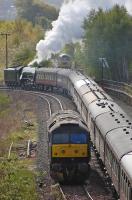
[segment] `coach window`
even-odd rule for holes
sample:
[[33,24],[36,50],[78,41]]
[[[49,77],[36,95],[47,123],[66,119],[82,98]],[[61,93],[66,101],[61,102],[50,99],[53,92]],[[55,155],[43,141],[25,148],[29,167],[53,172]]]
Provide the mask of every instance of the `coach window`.
[[80,97],[78,97],[78,101],[81,108],[81,102],[82,102]]
[[100,149],[100,132],[97,126],[95,124],[95,131],[96,139],[98,143],[97,146],[98,144],[99,151]]
[[132,189],[130,185],[129,190],[129,196],[128,200],[131,200],[132,198]]
[[110,150],[109,149],[108,147],[108,162],[111,167],[112,159],[112,154]]
[[123,189],[124,180],[123,177],[124,173],[122,169],[121,176],[121,188]]
[[107,161],[108,162],[109,155],[108,146],[109,145],[106,145],[105,154],[106,154],[106,158],[105,158]]
[[76,89],[74,89],[74,94],[77,100],[77,95],[78,97]]
[[82,105],[82,111],[85,116],[87,116],[87,110],[84,103]]
[[100,133],[100,152],[102,152],[104,156],[104,141],[104,140],[102,135]]
[[93,119],[91,117],[91,130],[95,135],[95,123]]

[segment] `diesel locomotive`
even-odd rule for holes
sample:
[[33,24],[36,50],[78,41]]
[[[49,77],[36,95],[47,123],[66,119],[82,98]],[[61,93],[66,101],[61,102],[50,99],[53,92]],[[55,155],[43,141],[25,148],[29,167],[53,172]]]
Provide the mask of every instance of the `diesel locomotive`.
[[[113,100],[98,84],[89,77],[83,75],[79,72],[71,69],[53,68],[39,68],[35,70],[32,83],[32,87],[41,90],[52,90],[57,89],[63,92],[71,97],[75,103],[78,111],[83,119],[88,128],[90,132],[92,142],[98,157],[102,166],[106,172],[109,177],[108,178],[109,183],[113,185],[117,194],[117,195],[120,200],[132,200],[132,124],[131,120],[127,115]],[[5,76],[5,83],[8,81]]]
[[72,110],[67,110],[63,111],[60,111],[54,114],[53,115],[50,119],[48,124],[49,142],[49,153],[51,173],[55,172],[55,176],[58,172],[63,174],[63,180],[74,180],[78,177],[83,179],[87,178],[89,172],[90,150],[90,135],[88,131],[87,127],[80,115],[76,112]]

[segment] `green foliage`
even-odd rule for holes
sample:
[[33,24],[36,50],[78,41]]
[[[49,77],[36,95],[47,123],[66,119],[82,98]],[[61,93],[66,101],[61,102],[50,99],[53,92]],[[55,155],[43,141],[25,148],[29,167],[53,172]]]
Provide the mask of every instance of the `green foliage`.
[[47,68],[52,67],[52,62],[49,60],[45,60],[40,63],[39,64],[38,68],[39,66],[41,68],[42,67],[46,67]]
[[9,108],[10,100],[10,99],[7,95],[0,93],[0,112],[8,108]]
[[13,61],[13,65],[17,64],[18,65],[26,65],[33,59],[35,55],[35,51],[34,50],[33,52],[31,47],[27,48],[29,47],[25,47],[21,49],[20,49],[18,53],[17,52]]
[[16,0],[16,5],[18,12],[18,16],[19,18],[23,18],[27,20],[32,22],[33,24],[38,23],[40,24],[41,20],[42,22],[41,26],[44,22],[44,18],[43,19],[42,21],[42,17],[43,17],[48,18],[46,19],[50,21],[50,22],[54,20],[58,17],[58,13],[56,9],[53,7],[39,1],[31,0],[26,0],[20,1],[22,0]]
[[73,58],[74,58],[75,47],[76,45],[72,43],[68,44],[66,44],[62,52],[68,54]]
[[[31,61],[33,58],[36,52],[35,51],[36,43],[43,37],[44,31],[39,25],[33,26],[31,22],[27,22],[26,20],[15,20],[17,21],[7,22],[9,21],[0,22],[0,32],[10,32],[11,34],[8,38],[8,66],[17,65],[21,64],[24,65]],[[1,57],[0,62],[0,68],[4,68],[5,64],[5,36],[0,36],[0,53]],[[0,74],[2,73],[0,70]],[[0,76],[1,78],[3,77],[1,76]]]
[[110,67],[109,71],[112,79],[117,80],[124,81],[128,80],[128,68],[132,60],[131,58],[132,50],[132,42],[131,38],[132,32],[132,17],[129,15],[124,7],[115,6],[111,10],[107,11],[102,11],[101,8],[98,12],[92,11],[90,14],[87,20],[86,19],[84,24],[85,32],[84,44],[85,44],[83,51],[85,56],[84,62],[89,66],[89,71],[96,71],[96,75],[98,74],[101,78],[101,69],[99,66],[99,58],[102,57],[106,57]]
[[15,160],[11,160],[10,162],[6,161],[0,162],[0,199],[5,200],[37,200],[37,195],[35,189],[35,174],[32,172],[28,170],[17,161]]

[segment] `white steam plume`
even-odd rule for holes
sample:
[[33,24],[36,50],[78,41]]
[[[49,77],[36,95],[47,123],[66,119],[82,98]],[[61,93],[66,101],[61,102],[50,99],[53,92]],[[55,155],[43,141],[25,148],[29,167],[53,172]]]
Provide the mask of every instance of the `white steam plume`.
[[34,61],[40,62],[43,60],[50,58],[52,53],[57,53],[68,43],[75,42],[80,39],[82,38],[84,32],[83,27],[83,22],[86,17],[91,9],[95,9],[97,10],[100,6],[100,8],[107,9],[111,8],[114,4],[125,5],[128,11],[128,12],[132,14],[132,0],[82,0],[69,0],[69,2],[63,4],[60,10],[59,16],[57,20],[52,23],[53,29],[47,32],[44,40],[40,40],[36,47],[37,53],[37,59]]

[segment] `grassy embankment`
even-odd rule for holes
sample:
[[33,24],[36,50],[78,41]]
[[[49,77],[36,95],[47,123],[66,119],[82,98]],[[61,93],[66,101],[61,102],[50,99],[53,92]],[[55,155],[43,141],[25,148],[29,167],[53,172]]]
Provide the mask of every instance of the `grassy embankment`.
[[[33,126],[29,128],[24,124],[22,122],[20,114],[21,112],[18,108],[18,104],[20,104],[20,101],[16,104],[12,103],[13,99],[9,96],[6,94],[0,93],[0,128],[1,126],[0,133],[0,200],[36,200],[37,198],[36,187],[35,176],[36,178],[36,173],[34,169],[35,163],[35,159],[28,158],[24,159],[20,159],[17,154],[18,153],[11,153],[10,159],[8,159],[8,153],[10,145],[13,141],[13,144],[22,144],[29,139],[32,140],[36,140],[36,127],[37,125],[34,116]],[[21,103],[20,108],[24,107]],[[16,107],[15,109],[14,111],[14,107]]]

